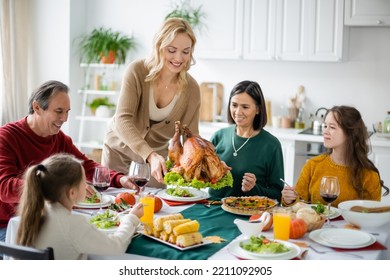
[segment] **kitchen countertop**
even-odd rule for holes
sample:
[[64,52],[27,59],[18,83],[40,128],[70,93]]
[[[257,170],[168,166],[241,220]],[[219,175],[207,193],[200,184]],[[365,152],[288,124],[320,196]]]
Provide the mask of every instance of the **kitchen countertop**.
[[[266,126],[264,129],[280,139],[286,140],[290,140],[308,142],[317,142],[322,143],[323,139],[322,135],[298,134],[304,129],[284,128],[274,128],[270,126]],[[226,127],[230,125],[229,123],[221,122],[200,122],[199,129],[200,135],[209,140],[214,132],[222,128]],[[377,134],[375,133],[370,137],[371,145],[377,147],[390,147],[390,137],[383,137],[383,134]]]

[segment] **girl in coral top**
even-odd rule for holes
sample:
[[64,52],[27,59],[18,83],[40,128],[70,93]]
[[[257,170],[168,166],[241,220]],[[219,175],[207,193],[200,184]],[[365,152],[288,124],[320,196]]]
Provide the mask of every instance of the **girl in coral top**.
[[307,161],[302,170],[299,178],[295,187],[285,186],[282,192],[282,200],[285,205],[289,205],[297,202],[299,197],[304,200],[314,203],[320,202],[326,204],[320,196],[320,182],[323,176],[337,176],[341,187],[340,195],[332,204],[335,208],[341,201],[362,199],[367,200],[381,200],[381,187],[385,188],[387,194],[389,189],[384,184],[380,177],[379,171],[368,157],[369,147],[367,130],[360,113],[357,109],[347,106],[335,106],[326,112],[325,121],[325,129],[323,130],[324,146],[328,149],[327,153],[314,157]]

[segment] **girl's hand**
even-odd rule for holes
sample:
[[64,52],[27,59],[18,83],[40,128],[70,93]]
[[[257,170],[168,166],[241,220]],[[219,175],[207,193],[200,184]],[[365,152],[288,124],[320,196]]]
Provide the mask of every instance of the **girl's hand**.
[[243,192],[247,192],[251,190],[256,184],[256,176],[252,173],[244,173],[244,174],[242,182],[242,188],[241,188]]
[[294,187],[289,186],[285,186],[282,191],[282,196],[285,203],[290,204],[296,200],[297,196],[297,194]]
[[129,212],[132,214],[133,214],[139,218],[141,218],[144,214],[144,207],[142,203],[138,203],[133,206],[131,211]]

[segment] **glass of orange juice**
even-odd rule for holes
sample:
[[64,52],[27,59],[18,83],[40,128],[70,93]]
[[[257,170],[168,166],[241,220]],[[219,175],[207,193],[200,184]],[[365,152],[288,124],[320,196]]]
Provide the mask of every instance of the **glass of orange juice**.
[[291,212],[291,208],[287,207],[278,207],[273,210],[273,225],[274,239],[284,240],[288,240],[289,239],[290,231],[291,215],[290,217]]
[[143,204],[144,208],[144,214],[140,219],[141,222],[145,224],[149,223],[153,223],[154,215],[154,198],[153,194],[147,193],[141,193],[140,196],[139,202]]

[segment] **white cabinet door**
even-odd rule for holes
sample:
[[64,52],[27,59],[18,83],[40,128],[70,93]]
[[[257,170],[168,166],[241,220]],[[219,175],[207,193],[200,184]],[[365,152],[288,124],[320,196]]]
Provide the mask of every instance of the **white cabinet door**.
[[390,26],[390,1],[386,0],[345,0],[345,25],[356,26]]
[[343,20],[344,11],[343,0],[329,0],[325,1],[317,0],[311,0],[308,9],[308,30],[308,61],[341,61],[342,57],[343,43],[343,33],[344,29]]
[[249,0],[245,1],[244,14],[245,12],[244,21],[244,30],[243,53],[243,58],[248,59],[271,60],[275,59],[276,12],[276,1],[272,0]]
[[317,0],[229,0],[223,1],[223,13],[220,1],[192,0],[193,5],[197,7],[201,4],[206,15],[205,27],[198,35],[198,44],[195,48],[195,57],[213,59],[241,59],[264,60],[302,61],[339,61],[341,57],[343,29],[343,0],[329,0],[325,1]]
[[277,60],[292,61],[303,61],[307,60],[307,28],[310,23],[307,22],[307,2],[304,0],[279,0],[277,9],[276,38],[276,43],[275,57]]
[[227,0],[221,1],[199,0],[193,0],[192,3],[194,7],[202,6],[202,8],[206,15],[204,28],[197,32],[197,43],[195,47],[195,58],[224,59],[238,59],[242,57],[243,25],[243,0]]
[[[390,148],[382,147],[377,147],[373,146],[372,149],[372,153],[370,157],[375,165],[378,169],[380,173],[382,179],[387,187],[390,187]],[[390,195],[383,197],[383,199],[390,203]]]

